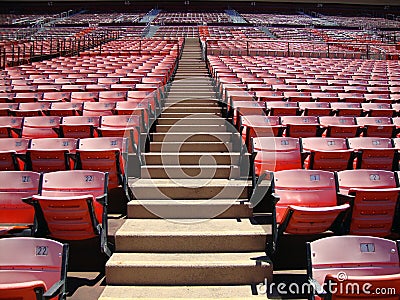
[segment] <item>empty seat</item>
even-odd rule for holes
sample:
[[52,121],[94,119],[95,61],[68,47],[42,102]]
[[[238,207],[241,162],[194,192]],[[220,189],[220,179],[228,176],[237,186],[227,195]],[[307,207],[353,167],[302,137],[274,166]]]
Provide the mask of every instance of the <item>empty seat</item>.
[[338,172],[338,180],[340,193],[346,196],[347,201],[352,205],[351,214],[346,218],[344,228],[346,234],[365,235],[383,237],[387,236],[391,234],[400,190],[397,186],[397,179],[393,172],[381,170],[349,170]]
[[346,139],[342,138],[318,137],[314,138],[310,137],[301,139],[303,151],[308,155],[304,162],[305,168],[319,170],[336,171],[350,169],[352,168],[353,160],[353,150],[348,149]]
[[107,173],[87,170],[72,170],[47,173],[42,175],[42,184],[39,195],[35,195],[30,198],[24,199],[25,202],[31,205],[35,208],[35,236],[46,236],[57,239],[66,241],[83,240],[90,239],[100,236],[101,247],[102,251],[108,255],[111,254],[107,246],[107,189],[108,177]]
[[87,102],[94,102],[98,100],[98,93],[94,92],[72,92],[71,95],[71,102],[80,102],[78,103]]
[[269,102],[265,102],[267,113],[268,114],[272,116],[295,116],[300,115],[300,110],[297,102],[290,102],[276,101],[273,101]]
[[20,117],[26,117],[43,116],[45,115],[50,106],[50,104],[45,102],[33,102],[31,103],[20,103],[18,107],[18,109],[13,110],[12,109],[10,113],[15,116]]
[[371,117],[393,117],[396,113],[394,109],[392,109],[391,105],[387,103],[361,103],[363,111],[364,109],[364,114]]
[[60,126],[60,136],[66,138],[88,138],[97,136],[97,132],[95,130],[100,124],[100,117],[84,116],[69,116],[67,117],[63,117]]
[[[337,236],[324,238],[311,242],[307,242],[307,271],[310,284],[318,291],[322,294],[321,297],[331,299],[369,299],[373,294],[373,299],[390,300],[398,299],[399,295],[397,289],[400,283],[400,267],[397,243],[393,241],[375,237],[361,236],[349,236]],[[375,293],[375,291],[385,291],[396,286],[396,292],[391,294],[383,293]]]
[[5,138],[0,140],[0,171],[24,170],[25,162],[24,164],[26,151],[28,148],[29,140],[22,138]]
[[280,236],[285,232],[293,234],[317,234],[322,233],[328,230],[336,230],[336,223],[341,223],[344,213],[350,208],[349,204],[338,205],[337,192],[337,186],[334,173],[332,172],[317,170],[284,170],[273,173],[269,171],[259,178],[258,186],[264,185],[263,181],[270,182],[271,187],[262,202],[267,201],[274,204],[273,209],[273,226],[272,230],[273,238],[272,252],[275,248]]
[[337,117],[323,116],[318,118],[321,126],[325,130],[323,133],[324,136],[329,137],[346,138],[358,136],[360,132],[359,126],[356,125],[355,118],[351,117]]
[[127,139],[120,137],[101,137],[103,138],[81,139],[79,142],[77,153],[77,168],[80,169],[91,170],[105,172],[109,174],[108,188],[113,189],[122,186],[127,195],[130,191],[127,185],[127,176],[125,172],[127,160]]
[[126,92],[116,91],[103,91],[99,92],[99,102],[109,102],[126,101],[127,94]]
[[392,122],[391,118],[385,117],[360,117],[356,119],[357,124],[362,127],[363,131],[362,130],[362,135],[368,137],[379,137],[390,138],[395,137],[395,133],[396,127]]
[[53,102],[57,102],[70,101],[71,95],[69,92],[46,92],[42,94],[44,95],[43,96],[42,100],[44,101]]
[[27,171],[2,171],[0,174],[0,235],[5,234],[13,230],[20,229],[24,229],[33,224],[34,218],[34,211],[32,207],[22,202],[22,199],[38,193],[40,178],[40,174],[38,173]]
[[298,137],[314,137],[321,136],[322,133],[318,119],[318,117],[314,116],[281,116],[281,123],[286,126],[285,135],[287,136],[300,138]]
[[22,133],[22,137],[29,138],[47,138],[58,137],[58,134],[60,122],[61,117],[51,116],[43,116],[39,117],[28,117],[24,118]]
[[397,150],[392,146],[392,140],[388,138],[362,137],[360,138],[349,138],[348,140],[349,148],[356,150],[356,158],[354,162],[354,168],[361,169],[370,169],[393,170],[397,170],[398,166]]
[[299,107],[305,116],[329,116],[333,114],[333,113],[328,102],[299,102]]
[[256,137],[258,138],[253,138],[252,147],[253,156],[254,160],[253,164],[254,168],[254,175],[258,178],[264,171],[276,171],[292,169],[298,169],[302,168],[302,164],[300,148],[300,143],[298,138],[280,137]]
[[49,115],[54,116],[63,116],[61,117],[68,116],[77,116],[81,114],[82,112],[82,108],[83,104],[82,103],[74,102],[56,102],[51,104],[51,106],[47,111]]
[[74,168],[74,163],[77,141],[72,138],[43,138],[39,139],[32,139],[29,148],[26,153],[27,165],[27,169],[37,172],[51,172],[56,171],[69,170]]
[[85,102],[83,106],[83,116],[105,116],[112,115],[115,107],[115,103],[113,102]]
[[4,116],[0,116],[0,138],[6,138],[17,137],[21,135],[23,118],[21,117]]
[[251,138],[264,136],[268,137],[277,136],[282,136],[284,130],[284,126],[280,124],[280,117],[276,116],[249,115],[243,115],[240,119],[239,129],[242,135],[244,141],[250,153],[252,150],[251,142]]
[[358,103],[349,103],[345,102],[347,103],[331,103],[331,107],[337,116],[345,116],[358,117],[362,116],[363,110],[360,104]]
[[23,237],[0,239],[0,299],[66,299],[66,284],[68,257],[68,245],[51,240],[39,238]]

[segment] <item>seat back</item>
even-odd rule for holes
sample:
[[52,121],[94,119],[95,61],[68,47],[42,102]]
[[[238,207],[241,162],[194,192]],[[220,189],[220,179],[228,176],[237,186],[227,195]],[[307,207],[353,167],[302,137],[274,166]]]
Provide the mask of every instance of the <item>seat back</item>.
[[341,193],[346,194],[353,195],[351,220],[349,219],[346,226],[350,234],[378,236],[382,237],[387,236],[391,233],[400,191],[397,187],[396,179],[393,172],[381,170],[346,170],[338,173],[339,188]]
[[323,116],[319,118],[320,125],[327,130],[323,133],[328,137],[344,138],[355,137],[358,133],[358,127],[356,124],[354,117],[338,117],[340,116],[333,117],[327,116]]
[[394,274],[399,273],[400,269],[398,248],[396,242],[381,238],[365,236],[355,236],[348,235],[344,236],[336,236],[320,239],[307,244],[307,252],[309,265],[308,268],[309,276],[313,278],[322,285],[325,279],[328,274],[336,274],[343,272],[348,276],[365,276]]
[[98,127],[100,123],[100,118],[95,116],[71,116],[67,117],[63,117],[60,126],[61,136],[65,138],[87,138],[94,137],[94,128]]
[[83,139],[79,140],[79,143],[77,151],[77,161],[79,169],[91,170],[103,172],[108,172],[109,176],[109,189],[115,188],[122,184],[123,184],[125,173],[125,161],[124,157],[127,152],[127,139],[120,137],[101,137],[103,138]]
[[392,141],[390,138],[368,137],[363,137],[361,138],[349,138],[348,143],[350,148],[355,150],[358,152],[358,156],[354,164],[354,168],[363,169],[374,169],[391,170],[396,167],[397,162],[395,161],[396,153],[396,149],[393,148]]
[[258,176],[267,170],[272,171],[276,171],[292,169],[298,169],[302,167],[299,139],[295,138],[279,137],[260,137],[258,138],[253,138],[252,149],[257,153],[254,160],[254,166],[255,174]]
[[[72,170],[47,173],[43,174],[43,181],[39,197],[33,199],[38,202],[41,212],[39,215],[43,216],[49,236],[59,239],[66,240],[80,240],[92,238],[99,234],[97,227],[102,221],[105,210],[102,204],[95,200],[96,197],[100,197],[107,193],[108,174],[100,172],[88,170]],[[41,226],[38,230],[44,230]]]
[[23,129],[22,128],[23,117],[0,116],[0,138],[16,137],[19,135],[11,130],[13,129],[19,130]]
[[32,139],[27,154],[27,165],[30,170],[38,172],[49,172],[66,170],[73,169],[73,160],[69,156],[69,154],[75,154],[77,141],[72,138],[44,138],[42,139]]
[[27,171],[2,171],[0,174],[0,223],[5,224],[33,224],[34,218],[34,212],[32,207],[24,203],[21,199],[37,194],[39,190],[40,174],[38,173]]
[[23,161],[16,156],[16,154],[25,155],[28,148],[29,140],[22,138],[2,138],[0,141],[0,170],[3,171],[24,170],[24,165]]
[[388,117],[360,117],[356,119],[357,124],[364,128],[363,135],[367,137],[379,137],[390,138],[394,137],[395,130],[395,126],[392,122],[392,119]]
[[319,124],[318,117],[314,116],[282,116],[281,119],[282,124],[286,126],[286,136],[295,137],[299,138],[300,137],[315,137],[319,135]]
[[[56,283],[61,280],[65,283],[67,271],[68,250],[68,246],[52,240],[39,238],[21,237],[16,238],[0,239],[0,299],[36,299],[35,288],[42,287],[45,291],[49,289]],[[60,294],[65,294],[65,285],[60,290]]]
[[348,149],[346,139],[342,138],[335,138],[325,137],[327,138],[318,137],[314,138],[310,137],[301,139],[303,149],[311,154],[305,159],[305,167],[308,169],[317,169],[331,171],[335,171],[344,170],[351,167],[352,151]]
[[326,171],[314,170],[305,170],[300,169],[296,170],[283,170],[274,173],[274,190],[280,197],[280,199],[276,206],[277,222],[280,223],[283,213],[289,205],[295,205],[305,207],[322,207],[337,206],[336,188],[336,183],[334,173]]
[[41,116],[39,117],[28,117],[24,118],[22,133],[22,137],[29,138],[53,138],[58,137],[58,133],[56,131],[59,127],[61,118],[54,116]]

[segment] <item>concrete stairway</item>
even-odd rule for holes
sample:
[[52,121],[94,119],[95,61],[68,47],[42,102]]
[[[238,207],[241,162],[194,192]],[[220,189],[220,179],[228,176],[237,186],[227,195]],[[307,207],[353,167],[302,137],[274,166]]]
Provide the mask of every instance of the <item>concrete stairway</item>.
[[270,225],[257,225],[252,218],[252,212],[248,204],[249,182],[247,177],[240,174],[240,138],[231,126],[221,116],[221,111],[203,61],[198,39],[186,39],[184,50],[176,75],[165,103],[165,107],[151,136],[149,152],[145,153],[141,179],[130,178],[129,184],[136,199],[128,204],[127,219],[115,236],[115,252],[106,265],[106,287],[100,299],[159,298],[216,298],[239,299],[257,296],[257,284],[272,280],[272,263],[265,253],[266,239],[271,231]]

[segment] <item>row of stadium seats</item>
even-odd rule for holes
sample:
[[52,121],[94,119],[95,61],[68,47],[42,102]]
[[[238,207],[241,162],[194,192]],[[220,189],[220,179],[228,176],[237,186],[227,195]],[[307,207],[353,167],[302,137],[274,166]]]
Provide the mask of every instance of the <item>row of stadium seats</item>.
[[398,201],[400,190],[398,186],[399,173],[381,170],[348,170],[337,172],[314,170],[293,169],[274,172],[267,171],[260,176],[255,189],[255,195],[264,190],[263,196],[259,198],[253,197],[252,201],[255,208],[260,211],[271,211],[273,215],[273,238],[269,251],[275,251],[280,238],[283,233],[316,235],[330,230],[337,234],[345,234],[384,237],[390,236],[392,231],[399,232],[398,216],[399,218]]
[[311,138],[271,137],[254,137],[251,141],[249,152],[252,153],[252,162],[254,169],[254,176],[259,177],[264,171],[276,171],[301,168],[318,170],[337,171],[349,169],[376,169],[394,171],[399,169],[399,158],[398,153],[400,149],[400,139],[376,138],[321,138],[323,137]]

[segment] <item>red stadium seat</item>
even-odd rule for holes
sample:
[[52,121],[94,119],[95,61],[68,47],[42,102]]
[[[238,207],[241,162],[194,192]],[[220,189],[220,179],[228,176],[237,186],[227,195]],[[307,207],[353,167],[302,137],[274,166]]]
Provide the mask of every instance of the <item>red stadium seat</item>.
[[358,136],[360,132],[359,126],[356,125],[355,118],[351,117],[337,117],[323,116],[319,118],[320,125],[325,130],[322,136],[337,138],[348,138]]
[[24,118],[22,133],[22,137],[27,138],[51,138],[58,137],[58,134],[60,122],[61,117],[49,116],[43,116],[39,117],[28,117]]
[[0,299],[20,299],[24,300],[33,299],[66,299],[66,284],[68,257],[69,248],[67,244],[63,244],[55,241],[41,238],[17,237],[17,238],[0,239]]
[[352,207],[351,213],[345,221],[345,234],[364,235],[382,237],[388,236],[391,234],[397,206],[400,190],[397,186],[396,178],[393,172],[381,170],[347,170],[338,173],[339,190],[346,198]]
[[100,124],[100,117],[82,116],[69,116],[67,117],[63,117],[60,126],[60,136],[66,138],[88,138],[97,136],[97,132],[95,130]]
[[22,199],[37,194],[39,189],[40,174],[38,173],[27,171],[1,171],[0,176],[0,235],[4,235],[11,231],[21,229],[25,229],[32,225],[34,221],[34,211],[32,207],[22,202]]
[[396,126],[392,123],[392,119],[387,117],[360,117],[356,119],[357,124],[362,127],[363,130],[362,135],[368,137],[377,137],[390,138],[395,137]]
[[22,138],[5,138],[0,140],[0,171],[14,171],[24,170],[25,162],[24,164],[26,151],[28,148],[29,140]]
[[46,236],[57,239],[66,241],[83,240],[90,239],[100,236],[101,246],[102,251],[108,255],[111,254],[107,244],[107,194],[108,174],[100,172],[87,170],[72,170],[47,173],[43,174],[42,183],[39,195],[35,195],[30,198],[24,199],[24,202],[34,206],[36,219],[35,232],[35,236]]
[[300,138],[301,137],[314,137],[321,136],[321,130],[319,122],[317,117],[313,116],[282,116],[281,119],[282,125],[285,125],[286,127],[285,135],[287,136]]
[[398,287],[400,283],[400,268],[398,248],[397,242],[376,237],[358,236],[349,236],[338,236],[323,238],[307,244],[307,270],[309,282],[315,289],[320,296],[310,295],[314,299],[330,299],[334,300],[355,299],[370,299],[373,292],[373,299],[388,300],[399,299],[399,292],[396,290],[392,295],[375,293],[375,291],[385,291],[389,288]]
[[352,168],[354,152],[348,148],[346,139],[342,138],[318,137],[314,138],[310,137],[301,139],[303,152],[309,155],[304,162],[305,168],[308,169],[332,171],[336,171],[350,169]]

